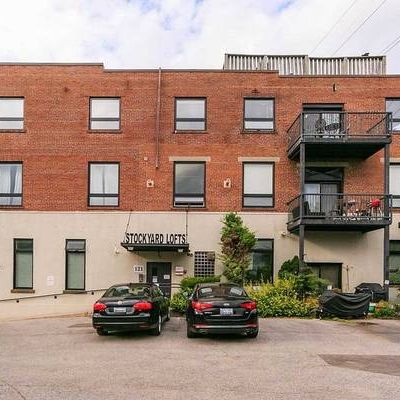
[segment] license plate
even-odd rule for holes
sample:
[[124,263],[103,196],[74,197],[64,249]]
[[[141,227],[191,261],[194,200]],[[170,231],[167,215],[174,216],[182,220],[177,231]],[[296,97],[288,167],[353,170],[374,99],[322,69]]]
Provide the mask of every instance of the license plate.
[[125,313],[126,311],[126,307],[114,307],[114,312],[117,313]]
[[221,308],[220,311],[220,315],[233,315],[233,309],[231,308]]

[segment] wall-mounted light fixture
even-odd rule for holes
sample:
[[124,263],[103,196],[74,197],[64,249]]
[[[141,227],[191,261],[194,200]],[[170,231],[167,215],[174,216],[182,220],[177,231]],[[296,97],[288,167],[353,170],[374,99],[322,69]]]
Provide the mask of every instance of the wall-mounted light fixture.
[[153,188],[154,186],[154,181],[152,179],[148,179],[146,182],[146,187],[149,188]]
[[231,188],[232,185],[231,180],[230,178],[226,178],[223,182],[223,187],[226,188]]

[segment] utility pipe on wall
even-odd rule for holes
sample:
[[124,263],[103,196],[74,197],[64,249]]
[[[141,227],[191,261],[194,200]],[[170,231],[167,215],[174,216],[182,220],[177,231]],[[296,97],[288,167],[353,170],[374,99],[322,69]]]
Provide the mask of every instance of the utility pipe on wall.
[[155,168],[158,169],[159,167],[159,163],[160,151],[159,147],[160,137],[160,122],[161,100],[161,67],[159,68],[158,77],[157,98],[156,120],[156,151],[155,164]]

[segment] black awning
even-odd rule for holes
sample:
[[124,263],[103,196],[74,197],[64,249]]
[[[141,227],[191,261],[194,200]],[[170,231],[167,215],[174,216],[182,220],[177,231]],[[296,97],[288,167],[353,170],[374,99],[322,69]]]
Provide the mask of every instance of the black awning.
[[189,244],[142,244],[134,243],[136,244],[122,242],[121,245],[123,247],[127,250],[133,252],[147,251],[162,252],[185,252],[185,253],[189,252]]

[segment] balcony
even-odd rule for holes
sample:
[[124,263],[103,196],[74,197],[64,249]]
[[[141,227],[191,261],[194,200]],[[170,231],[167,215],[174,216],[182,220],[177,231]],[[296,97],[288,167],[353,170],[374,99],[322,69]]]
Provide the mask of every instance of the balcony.
[[288,147],[287,152],[290,159],[295,160],[299,159],[300,151],[300,144],[305,142],[306,155],[307,159],[320,159],[353,158],[366,159],[380,150],[387,144],[391,143],[390,124],[389,114],[384,112],[350,112],[324,111],[322,112],[304,112],[299,115],[290,127],[288,131]]
[[295,232],[299,229],[300,225],[304,225],[306,230],[321,231],[355,231],[366,232],[371,231],[385,227],[391,223],[391,196],[379,194],[356,194],[330,193],[328,194],[303,194],[296,197],[288,203],[289,215],[287,227],[290,232]]

